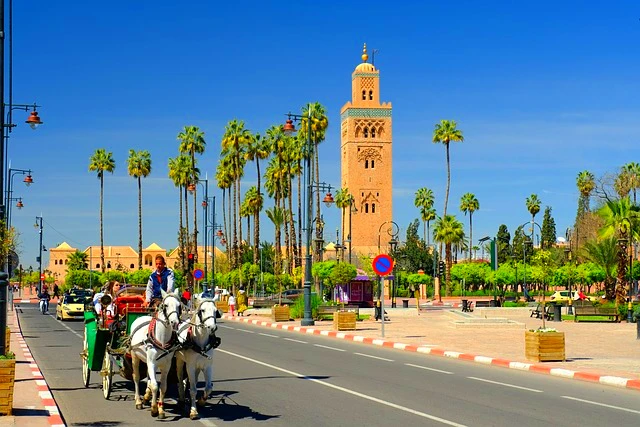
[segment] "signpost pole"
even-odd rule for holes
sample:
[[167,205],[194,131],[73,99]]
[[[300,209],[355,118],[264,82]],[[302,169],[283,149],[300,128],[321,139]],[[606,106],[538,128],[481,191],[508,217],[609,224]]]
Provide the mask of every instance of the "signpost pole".
[[380,300],[380,304],[381,326],[381,337],[384,338],[385,336],[384,327],[385,321],[384,300],[384,289],[383,287],[384,281],[382,276],[379,276],[379,286],[381,291],[380,296],[381,294]]

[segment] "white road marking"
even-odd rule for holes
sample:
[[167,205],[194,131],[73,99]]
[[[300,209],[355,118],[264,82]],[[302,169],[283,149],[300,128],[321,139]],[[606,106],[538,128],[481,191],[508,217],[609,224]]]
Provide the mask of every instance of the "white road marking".
[[258,333],[259,335],[269,337],[275,338],[279,338],[279,336],[270,334],[262,333]]
[[368,357],[374,359],[391,362],[394,362],[394,360],[389,359],[380,357],[356,352],[355,355],[363,356],[364,357]]
[[207,419],[200,419],[199,421],[203,424],[210,427],[217,427],[217,425],[211,421]]
[[220,328],[224,328],[233,330],[236,329],[236,328],[228,326],[222,324],[218,324]]
[[55,320],[58,322],[64,327],[78,337],[84,340],[84,335],[79,333],[75,331],[65,324],[62,320]]
[[581,402],[608,408],[615,409],[627,412],[638,414],[640,414],[640,411],[611,405],[601,403],[577,398],[569,396],[560,396],[563,398],[567,399]]
[[288,374],[292,376],[310,381],[323,386],[355,396],[411,414],[447,425],[459,427],[465,427],[465,425],[461,424],[429,414],[400,405],[392,403],[386,400],[379,399],[374,397],[339,386],[315,378],[307,377],[307,376],[254,359],[224,350],[218,348],[216,351],[254,363],[263,366]]
[[446,371],[428,367],[417,365],[413,364],[405,363],[406,366],[414,367],[417,368],[431,371],[446,374],[452,375],[455,373],[447,371]]
[[507,387],[513,388],[539,393],[543,393],[543,391],[535,389],[528,388],[506,383],[499,382],[485,379],[474,377],[466,377],[469,379],[493,384],[497,385],[501,385]]
[[237,329],[237,330],[242,332],[254,334],[256,332],[254,331],[243,329]]
[[347,350],[331,347],[318,344],[314,344],[314,346],[318,347],[332,350],[337,351],[339,351],[343,352]]
[[299,343],[304,344],[308,344],[308,342],[303,341],[290,338],[284,338],[282,339],[286,340]]

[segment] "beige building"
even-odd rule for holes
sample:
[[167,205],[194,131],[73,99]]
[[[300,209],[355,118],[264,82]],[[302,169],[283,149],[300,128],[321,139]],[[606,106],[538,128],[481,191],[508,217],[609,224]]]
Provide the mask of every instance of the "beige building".
[[[106,271],[114,270],[133,271],[137,269],[138,263],[138,252],[129,246],[104,246],[105,266]],[[49,266],[47,268],[57,280],[63,281],[67,273],[68,256],[78,250],[65,242],[50,250]],[[155,256],[159,254],[165,257],[167,266],[174,269],[178,261],[178,248],[174,248],[169,252],[155,243],[153,243],[143,250],[143,268],[155,269]],[[102,267],[100,255],[100,245],[86,247],[82,252],[86,253],[90,269],[96,271],[102,271]],[[204,246],[198,246],[198,251],[197,258],[199,263],[204,263]],[[215,256],[224,256],[224,253],[215,247]],[[208,255],[208,265],[211,261],[210,255]]]
[[[392,220],[392,110],[391,103],[380,103],[380,72],[369,61],[365,44],[362,56],[363,63],[357,65],[352,75],[352,100],[344,105],[341,110],[341,186],[348,189],[354,197],[356,210],[352,208],[351,223],[347,213],[343,225],[343,235],[352,238],[352,252],[373,255],[378,254],[379,231],[384,223]],[[389,226],[383,226],[380,235],[381,245],[384,251],[390,238],[387,232]]]

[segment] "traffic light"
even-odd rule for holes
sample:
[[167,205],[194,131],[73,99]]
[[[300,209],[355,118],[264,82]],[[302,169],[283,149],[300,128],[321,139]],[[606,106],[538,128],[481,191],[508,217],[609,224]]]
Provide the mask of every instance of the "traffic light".
[[443,276],[445,272],[445,262],[443,261],[439,261],[439,266],[438,270],[439,276]]
[[194,269],[195,257],[193,253],[189,253],[188,256],[188,270],[190,270],[190,271]]

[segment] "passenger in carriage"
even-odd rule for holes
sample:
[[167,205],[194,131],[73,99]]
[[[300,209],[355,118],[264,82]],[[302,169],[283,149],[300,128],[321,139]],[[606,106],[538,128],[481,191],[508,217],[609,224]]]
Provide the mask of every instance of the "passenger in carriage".
[[[107,320],[111,320],[115,318],[117,311],[115,303],[115,299],[117,294],[121,287],[120,283],[117,281],[111,281],[107,283],[105,291],[96,295],[97,298],[94,298],[95,312],[101,316],[103,308],[105,309],[105,313],[107,317]],[[105,308],[102,306],[101,299],[103,295],[107,295],[111,296],[111,303]]]
[[159,301],[162,297],[162,290],[170,293],[174,291],[174,271],[167,267],[164,257],[158,253],[155,258],[156,270],[150,276],[147,284],[146,295],[144,305],[145,307],[150,305],[153,300]]

